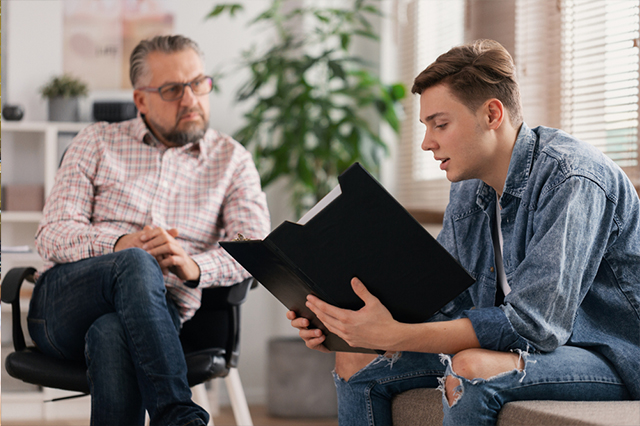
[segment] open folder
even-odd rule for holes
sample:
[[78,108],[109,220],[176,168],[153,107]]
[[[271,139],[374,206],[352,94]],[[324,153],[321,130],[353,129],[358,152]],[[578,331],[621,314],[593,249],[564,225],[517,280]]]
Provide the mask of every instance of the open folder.
[[354,348],[328,330],[305,305],[307,295],[312,294],[333,305],[356,311],[365,305],[353,291],[350,282],[353,277],[358,277],[364,284],[389,310],[397,321],[411,323],[424,322],[473,283],[473,279],[462,267],[360,164],[356,163],[339,176],[339,185],[296,224],[285,220],[263,240],[230,241],[220,243],[240,264],[289,309],[310,320],[312,327],[322,329],[326,336],[324,345],[331,351],[362,352],[375,352],[368,349]]

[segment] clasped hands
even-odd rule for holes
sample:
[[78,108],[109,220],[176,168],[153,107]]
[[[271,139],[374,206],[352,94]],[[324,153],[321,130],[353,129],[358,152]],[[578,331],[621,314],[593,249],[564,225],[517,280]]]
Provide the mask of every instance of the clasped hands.
[[173,228],[168,230],[158,227],[145,226],[142,231],[124,235],[118,239],[114,247],[114,251],[118,251],[134,247],[141,248],[156,258],[164,275],[170,272],[174,274],[184,281],[194,281],[199,279],[200,275],[200,271],[199,267],[176,240],[179,234],[178,230]]
[[[364,301],[365,306],[356,311],[336,307],[327,303],[312,295],[308,295],[306,305],[330,331],[348,343],[351,347],[359,347],[372,349],[395,350],[395,346],[398,342],[400,323],[394,320],[388,309],[373,295],[368,291],[363,283],[357,278],[352,278],[351,283],[352,287],[357,296]],[[292,326],[298,329],[300,337],[304,340],[307,347],[324,352],[329,352],[322,344],[326,337],[320,329],[308,329],[310,323],[306,318],[298,317],[294,311],[290,311],[286,314]]]

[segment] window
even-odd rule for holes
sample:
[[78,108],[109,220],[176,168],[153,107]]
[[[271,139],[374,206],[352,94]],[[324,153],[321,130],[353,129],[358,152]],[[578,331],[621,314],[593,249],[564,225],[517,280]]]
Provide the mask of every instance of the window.
[[638,154],[639,53],[638,44],[640,13],[638,0],[611,1],[603,0],[564,0],[562,8],[562,55],[561,128],[600,149],[628,172],[632,178],[637,178],[636,174],[639,167]]
[[530,126],[543,125],[560,128],[597,147],[621,166],[637,186],[640,182],[639,146],[638,139],[639,61],[638,37],[640,29],[640,0],[517,0],[516,27],[516,62],[522,93],[524,118]]
[[[640,95],[640,0],[423,0],[407,2],[407,24],[402,27],[400,59],[401,78],[409,88],[416,75],[439,55],[455,45],[480,38],[492,38],[502,43],[515,59],[522,98],[524,119],[531,128],[539,125],[560,128],[597,147],[621,166],[636,186],[640,187],[639,101]],[[448,183],[429,154],[420,150],[424,129],[418,118],[419,107],[417,96],[408,96],[404,104],[406,116],[401,130],[398,163],[398,199],[410,210],[444,211],[448,200]]]
[[[407,23],[402,27],[401,42],[401,78],[409,90],[416,76],[442,53],[464,42],[464,0],[448,0],[446,1],[413,1],[406,6]],[[400,148],[398,190],[398,198],[408,209],[425,208],[442,212],[448,202],[449,183],[444,172],[439,169],[439,164],[434,160],[431,152],[423,152],[420,147],[424,134],[424,125],[419,122],[419,96],[409,94],[404,101],[405,118],[400,135]]]

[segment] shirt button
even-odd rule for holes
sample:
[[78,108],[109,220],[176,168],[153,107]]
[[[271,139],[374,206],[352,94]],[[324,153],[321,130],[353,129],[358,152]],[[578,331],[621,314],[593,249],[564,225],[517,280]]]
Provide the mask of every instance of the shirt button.
[[490,267],[490,272],[494,272],[494,267]]
[[169,185],[168,184],[166,181],[163,181],[162,184],[163,188],[166,188],[164,189],[168,188]]

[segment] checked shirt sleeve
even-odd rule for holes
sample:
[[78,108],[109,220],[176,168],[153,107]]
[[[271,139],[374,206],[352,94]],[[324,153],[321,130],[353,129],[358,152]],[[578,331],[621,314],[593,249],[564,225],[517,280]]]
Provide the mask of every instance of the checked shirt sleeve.
[[36,236],[35,242],[38,253],[46,260],[58,263],[67,263],[112,252],[115,243],[120,236],[117,232],[109,233],[106,229],[99,230],[91,224],[95,193],[94,181],[99,161],[95,140],[95,131],[89,128],[80,133],[69,148],[57,173],[53,189],[46,202],[43,214]]
[[[234,239],[239,232],[248,239],[263,239],[270,231],[270,218],[265,195],[261,189],[259,175],[254,164],[250,153],[242,149],[237,151],[232,162],[233,166],[232,177],[223,202],[221,218],[227,240]],[[249,277],[249,273],[241,266],[223,249],[218,245],[215,249],[191,256],[201,270],[200,287],[232,285]]]

